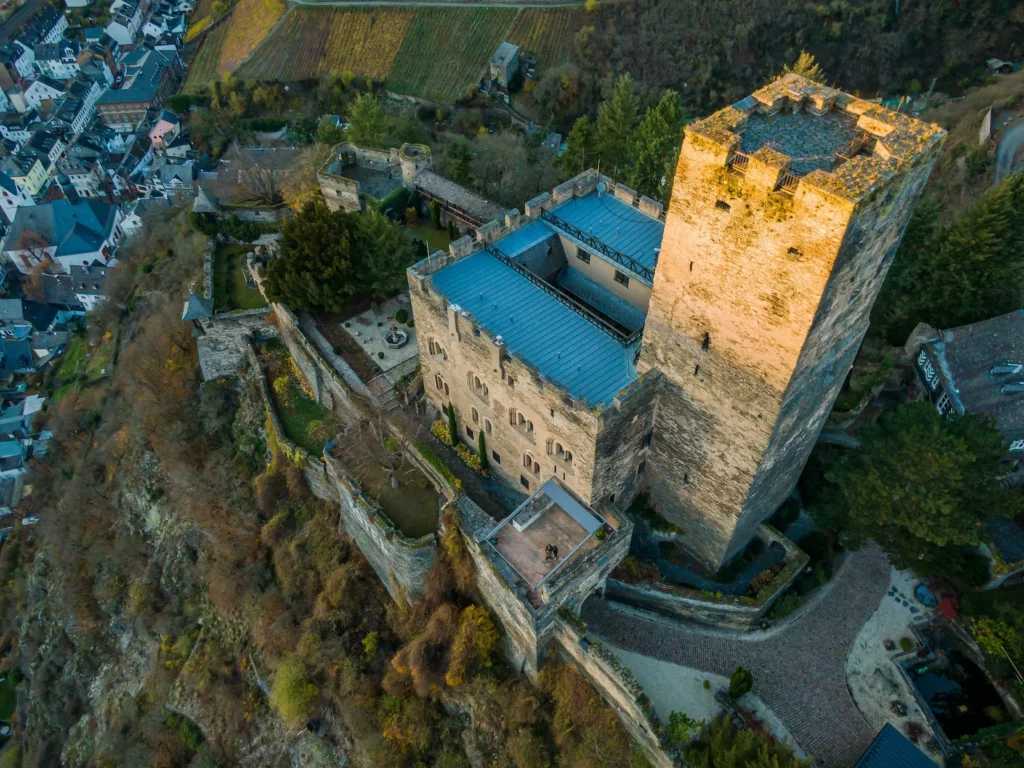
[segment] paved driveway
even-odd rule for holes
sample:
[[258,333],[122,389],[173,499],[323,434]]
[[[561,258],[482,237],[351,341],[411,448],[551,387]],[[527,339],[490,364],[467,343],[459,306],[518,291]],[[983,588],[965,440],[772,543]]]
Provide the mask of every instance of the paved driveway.
[[859,630],[876,609],[889,585],[890,567],[883,553],[873,546],[852,554],[837,574],[833,585],[823,598],[783,629],[759,640],[756,633],[741,636],[706,631],[655,616],[647,617],[596,596],[587,599],[582,612],[589,629],[618,647],[685,666],[728,676],[738,664],[749,668],[754,674],[754,692],[784,721],[802,748],[828,766],[852,766],[875,736],[850,697],[845,676],[846,656]]

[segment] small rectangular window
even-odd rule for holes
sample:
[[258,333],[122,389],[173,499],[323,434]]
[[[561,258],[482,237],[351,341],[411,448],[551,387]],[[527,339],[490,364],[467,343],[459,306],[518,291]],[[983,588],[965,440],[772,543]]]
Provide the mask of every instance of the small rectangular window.
[[653,432],[648,432],[642,439],[641,447],[646,448],[650,446],[652,441]]
[[501,464],[501,460],[500,456],[497,452],[492,450],[491,456],[495,463],[500,465]]
[[590,254],[582,249],[577,248],[576,258],[588,264],[590,263]]
[[641,461],[637,469],[637,475],[639,475],[643,473],[645,469],[646,462],[645,461]]
[[530,482],[525,476],[521,475],[520,482],[523,487],[528,490],[530,489]]
[[509,376],[507,379],[508,388],[513,389],[515,388],[515,382],[513,377]]
[[731,211],[731,206],[727,203],[721,200],[717,200],[715,204],[716,208],[723,211]]
[[628,287],[629,283],[629,277],[625,274],[620,271],[616,270],[614,276],[615,282]]
[[466,426],[466,432],[468,437],[472,439],[473,437],[474,439],[474,433],[473,429],[468,426]]

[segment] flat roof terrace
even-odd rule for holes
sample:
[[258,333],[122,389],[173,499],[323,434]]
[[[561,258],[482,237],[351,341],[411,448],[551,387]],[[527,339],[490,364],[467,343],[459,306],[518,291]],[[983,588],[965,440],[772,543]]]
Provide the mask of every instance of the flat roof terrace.
[[748,116],[740,134],[740,151],[749,155],[766,146],[792,158],[790,172],[800,177],[816,169],[830,170],[836,153],[863,133],[857,126],[857,117],[840,112],[831,112],[820,115],[804,111],[767,115],[755,112]]
[[[595,534],[605,525],[591,510],[554,479],[550,479],[532,496],[490,533],[486,540],[516,572],[531,591],[538,588],[577,554],[591,550],[600,544]],[[557,557],[546,551],[549,546],[557,547]]]

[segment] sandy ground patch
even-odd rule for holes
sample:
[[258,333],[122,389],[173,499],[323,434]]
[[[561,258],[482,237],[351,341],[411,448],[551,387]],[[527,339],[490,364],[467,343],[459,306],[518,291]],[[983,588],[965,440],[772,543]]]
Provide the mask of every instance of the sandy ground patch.
[[[916,650],[919,646],[911,627],[914,623],[928,623],[935,614],[913,598],[913,589],[921,580],[913,574],[893,568],[889,590],[882,599],[878,608],[861,629],[851,647],[846,664],[847,681],[852,698],[868,723],[877,731],[889,722],[902,733],[906,733],[906,725],[912,721],[918,723],[928,735],[920,740],[919,745],[929,757],[941,765],[941,754],[934,740],[932,728],[928,719],[918,705],[912,691],[899,671],[893,657],[901,652],[900,639],[906,637],[913,641]],[[906,707],[907,715],[901,716],[890,710],[893,701],[901,701]],[[887,651],[884,646],[885,640],[891,640],[896,646],[894,651]]]
[[[697,720],[709,721],[725,710],[714,698],[715,691],[728,686],[728,677],[681,666],[621,649],[606,643],[606,647],[618,656],[625,665],[630,668],[654,705],[660,719],[667,724],[671,712],[675,711],[684,713]],[[780,718],[766,706],[759,697],[749,693],[740,698],[740,704],[755,715],[779,741],[790,744],[801,759],[807,757]],[[710,688],[705,689],[704,680],[710,681]]]

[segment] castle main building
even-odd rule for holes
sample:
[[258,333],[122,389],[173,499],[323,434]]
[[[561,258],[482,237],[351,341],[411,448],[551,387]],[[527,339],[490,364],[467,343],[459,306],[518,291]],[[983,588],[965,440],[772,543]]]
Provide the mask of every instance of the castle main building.
[[659,513],[683,529],[689,548],[714,568],[740,550],[791,491],[860,346],[873,303],[945,136],[941,130],[790,73],[731,107],[687,126],[669,209],[591,170],[478,229],[475,239],[466,238],[408,270],[423,373],[428,398],[440,410],[453,405],[465,443],[476,450],[482,431],[491,469],[529,494],[554,475],[591,506],[624,507],[645,487]]

